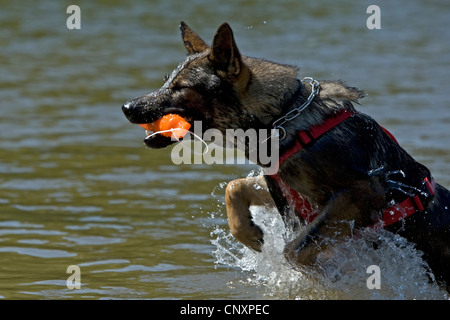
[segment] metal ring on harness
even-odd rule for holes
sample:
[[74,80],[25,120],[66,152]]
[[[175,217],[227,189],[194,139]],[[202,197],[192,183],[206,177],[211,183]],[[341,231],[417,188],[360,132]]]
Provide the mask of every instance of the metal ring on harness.
[[[279,140],[284,140],[282,139],[286,138],[287,134],[286,130],[280,125],[281,126],[277,126],[272,129],[274,132],[273,137]],[[281,135],[280,135],[279,131],[281,130],[283,134]],[[275,130],[279,130],[278,132]]]

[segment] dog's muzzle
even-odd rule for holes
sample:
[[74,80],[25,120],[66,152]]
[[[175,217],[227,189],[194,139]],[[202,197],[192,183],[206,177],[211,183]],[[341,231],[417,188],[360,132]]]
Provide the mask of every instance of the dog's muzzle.
[[[121,108],[125,116],[130,122],[135,124],[150,123],[157,119],[156,113],[146,113],[145,110],[146,109],[144,105],[146,102],[139,98],[126,102]],[[158,134],[156,135],[148,135],[144,140],[145,145],[150,148],[156,149],[160,148],[164,148],[176,142],[170,138]]]

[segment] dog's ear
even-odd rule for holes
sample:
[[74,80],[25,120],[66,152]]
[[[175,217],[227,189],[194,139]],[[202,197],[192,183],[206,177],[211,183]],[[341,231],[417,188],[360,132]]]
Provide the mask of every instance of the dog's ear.
[[209,59],[216,65],[217,69],[227,72],[228,75],[237,76],[241,72],[242,62],[240,54],[234,39],[233,33],[230,26],[226,22],[219,27],[214,38]]
[[201,39],[199,35],[192,30],[186,23],[182,21],[180,24],[180,28],[184,44],[189,54],[193,54],[202,52],[210,48],[209,47],[202,39]]

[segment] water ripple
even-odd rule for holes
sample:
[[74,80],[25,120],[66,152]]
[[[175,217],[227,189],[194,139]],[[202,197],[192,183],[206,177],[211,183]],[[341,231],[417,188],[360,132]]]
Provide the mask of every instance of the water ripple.
[[0,247],[0,252],[14,252],[19,254],[42,258],[54,258],[73,257],[77,255],[78,254],[68,252],[63,250],[49,249],[43,249],[24,247]]

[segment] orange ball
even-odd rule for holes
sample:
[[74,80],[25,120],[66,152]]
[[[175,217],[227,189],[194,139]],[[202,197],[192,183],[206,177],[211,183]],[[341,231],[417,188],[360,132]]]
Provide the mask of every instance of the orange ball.
[[[176,114],[168,114],[153,122],[154,123],[138,124],[142,127],[147,130],[155,132],[160,131],[167,131],[159,133],[164,136],[178,139],[186,135],[188,131],[191,126],[191,124],[187,122],[184,118]],[[165,130],[172,130],[168,131]]]

